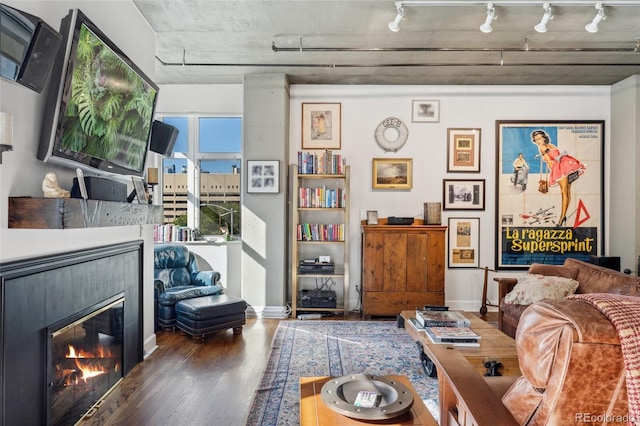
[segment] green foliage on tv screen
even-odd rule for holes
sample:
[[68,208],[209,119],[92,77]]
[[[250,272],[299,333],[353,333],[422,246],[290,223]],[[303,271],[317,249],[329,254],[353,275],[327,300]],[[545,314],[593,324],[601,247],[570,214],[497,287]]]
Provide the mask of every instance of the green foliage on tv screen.
[[61,146],[65,149],[103,159],[134,170],[142,170],[152,118],[156,90],[150,86],[86,27],[82,24],[80,32],[71,84],[71,92],[63,122],[64,133]]

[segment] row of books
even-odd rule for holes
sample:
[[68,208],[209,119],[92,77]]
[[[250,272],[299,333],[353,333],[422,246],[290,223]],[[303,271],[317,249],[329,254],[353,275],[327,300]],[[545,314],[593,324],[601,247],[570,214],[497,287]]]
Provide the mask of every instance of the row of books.
[[194,240],[194,232],[191,228],[182,226],[178,226],[173,224],[163,224],[165,225],[156,224],[154,227],[154,242],[186,242]]
[[463,347],[480,347],[480,336],[467,326],[422,326],[416,318],[410,318],[409,322],[417,331],[425,333],[432,343],[437,344],[445,344]]
[[345,228],[344,224],[321,224],[305,222],[297,225],[297,241],[344,241],[344,234]]
[[321,188],[307,188],[303,187],[299,188],[299,207],[304,208],[344,208],[346,205],[346,191],[342,188],[328,189],[324,186]]
[[344,174],[346,170],[346,159],[343,155],[335,154],[330,150],[324,150],[326,151],[308,152],[298,151],[298,174]]

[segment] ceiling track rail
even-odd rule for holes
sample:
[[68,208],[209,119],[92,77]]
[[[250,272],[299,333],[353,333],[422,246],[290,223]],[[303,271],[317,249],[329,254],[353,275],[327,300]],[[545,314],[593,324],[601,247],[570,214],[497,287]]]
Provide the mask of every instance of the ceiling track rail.
[[498,63],[413,63],[409,64],[405,63],[388,63],[368,65],[366,64],[299,64],[277,63],[218,63],[196,62],[192,63],[186,62],[167,62],[162,60],[156,56],[157,61],[163,66],[170,67],[238,67],[261,68],[381,68],[404,67],[526,67],[539,66],[543,65],[547,67],[609,67],[613,66],[622,67],[640,67],[640,63],[550,63],[546,62],[532,63],[506,63],[502,60]]
[[551,3],[552,6],[593,6],[597,3],[601,3],[604,6],[622,7],[625,6],[640,6],[640,1],[634,0],[613,1],[599,0],[584,1],[578,0],[556,0],[558,1],[540,0],[537,1],[529,0],[452,0],[448,1],[438,0],[400,0],[395,2],[397,7],[417,7],[440,6],[486,6],[488,1],[496,6],[540,6],[547,2]]

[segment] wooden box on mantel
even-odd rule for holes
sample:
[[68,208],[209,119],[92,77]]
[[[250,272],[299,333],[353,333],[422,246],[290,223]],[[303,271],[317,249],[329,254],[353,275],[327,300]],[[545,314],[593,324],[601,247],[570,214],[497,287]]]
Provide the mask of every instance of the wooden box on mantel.
[[136,204],[97,200],[85,200],[73,198],[50,198],[10,197],[8,207],[8,228],[53,229],[61,229],[124,226],[163,223],[163,207],[156,205]]

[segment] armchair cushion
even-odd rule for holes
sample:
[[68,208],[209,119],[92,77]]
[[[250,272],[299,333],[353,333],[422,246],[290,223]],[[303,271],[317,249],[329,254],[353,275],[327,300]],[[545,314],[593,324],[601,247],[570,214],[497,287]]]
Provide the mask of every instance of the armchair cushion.
[[182,286],[170,288],[158,295],[158,303],[161,305],[173,305],[178,301],[202,296],[206,296],[222,294],[222,288],[217,285],[212,286]]
[[520,277],[513,290],[505,296],[505,303],[524,305],[528,305],[543,299],[561,299],[569,295],[573,294],[578,287],[579,283],[573,279],[556,276],[549,276],[527,273]]

